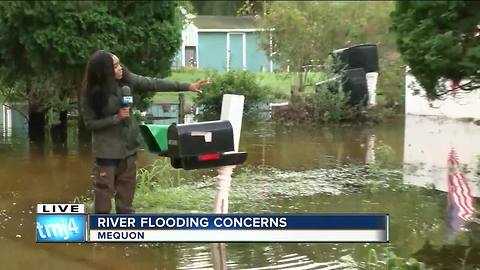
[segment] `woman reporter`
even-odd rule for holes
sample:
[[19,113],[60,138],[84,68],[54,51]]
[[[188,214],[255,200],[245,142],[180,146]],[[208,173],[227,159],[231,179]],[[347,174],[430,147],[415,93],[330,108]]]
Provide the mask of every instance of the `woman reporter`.
[[131,115],[131,108],[122,106],[121,100],[122,94],[122,87],[128,86],[132,92],[139,91],[190,91],[201,93],[201,88],[208,83],[203,79],[190,84],[156,78],[144,77],[128,71],[120,62],[118,56],[103,50],[99,50],[92,55],[87,63],[84,78],[81,101],[83,117],[86,127],[92,131],[92,148],[95,158],[92,173],[94,192],[94,201],[95,213],[109,213],[111,209],[111,198],[115,198],[116,213],[126,214],[135,212],[132,206],[136,182],[136,166],[137,152],[140,145],[138,139],[139,131],[134,119]]

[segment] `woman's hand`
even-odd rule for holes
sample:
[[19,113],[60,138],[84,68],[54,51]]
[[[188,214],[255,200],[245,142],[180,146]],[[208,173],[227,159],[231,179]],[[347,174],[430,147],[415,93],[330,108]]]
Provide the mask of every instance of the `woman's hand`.
[[195,92],[199,95],[201,95],[203,91],[199,90],[209,84],[208,80],[198,80],[198,81],[189,85],[189,91]]
[[122,109],[121,107],[117,113],[118,118],[121,119],[128,118],[129,116],[129,107],[123,107]]

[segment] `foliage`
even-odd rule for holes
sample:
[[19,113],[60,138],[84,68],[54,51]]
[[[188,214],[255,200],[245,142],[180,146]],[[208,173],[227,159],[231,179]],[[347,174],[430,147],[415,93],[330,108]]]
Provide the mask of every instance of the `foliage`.
[[[277,101],[279,102],[288,100],[290,95],[290,89],[289,85],[291,82],[291,75],[288,73],[254,72],[256,80],[260,86],[272,89],[271,90],[271,97],[272,101]],[[172,70],[172,74],[166,79],[189,82],[195,81],[212,77],[215,74],[222,74],[225,72],[219,72],[209,69],[202,69],[186,67]],[[155,103],[161,103],[166,102],[174,103],[178,102],[178,93],[174,92],[170,93],[161,92],[163,93],[156,93],[153,99]],[[187,106],[188,107],[192,106],[197,95],[192,92],[185,92],[184,94]],[[319,75],[315,73],[309,73],[308,79],[312,81],[319,78]],[[208,89],[204,90],[204,94],[207,94]],[[307,91],[313,91],[310,87]]]
[[375,147],[375,163],[381,166],[385,166],[388,164],[393,162],[395,153],[392,147],[384,143],[384,142],[380,140],[376,142]]
[[190,14],[195,14],[197,13],[193,5],[192,1],[184,0],[178,0],[177,2],[181,9],[183,9],[182,12],[186,14],[183,15]]
[[346,117],[347,111],[350,110],[348,103],[348,96],[342,89],[340,84],[337,84],[337,89],[339,89],[336,93],[329,90],[324,87],[317,92],[309,96],[308,103],[310,110],[312,113],[312,118],[317,122],[328,122],[332,121],[334,122],[338,122]]
[[214,74],[210,79],[210,84],[203,90],[204,94],[200,96],[195,100],[197,105],[203,107],[203,112],[208,118],[213,117],[213,119],[217,119],[221,112],[222,99],[224,94],[237,94],[245,96],[244,111],[247,115],[252,112],[256,105],[260,102],[264,102],[268,100],[271,91],[269,87],[260,85],[254,73],[246,71],[232,71],[230,72]]
[[290,103],[286,106],[284,106],[277,108],[272,108],[272,119],[277,123],[281,125],[288,126],[298,126],[310,121],[311,119],[306,108],[304,101],[303,100],[300,102]]
[[262,15],[267,12],[266,11],[267,7],[271,2],[270,1],[258,0],[244,0],[242,6],[237,10],[237,14],[245,16],[250,15]]
[[[55,107],[55,103],[48,100],[53,94],[60,100],[70,97],[75,97],[76,92],[80,87],[84,68],[89,56],[97,49],[106,49],[114,51],[135,73],[167,76],[172,58],[180,45],[181,17],[174,2],[121,2],[71,1],[15,2],[11,1],[0,3],[0,63],[3,68],[0,71],[8,87],[19,81],[23,82],[23,86],[15,89],[24,92],[30,103],[41,109],[47,107]],[[136,102],[144,99],[136,97]]]
[[480,60],[480,2],[474,1],[396,1],[395,10],[391,13],[392,21],[392,28],[397,34],[397,44],[404,60],[409,65],[412,73],[426,91],[428,99],[435,99],[451,91],[444,84],[446,79],[451,80],[455,83],[460,83],[460,89],[469,91],[480,88],[480,78],[478,64]]
[[368,261],[365,269],[370,270],[381,270],[379,269],[386,270],[404,270],[402,269],[411,270],[423,270],[427,268],[424,263],[420,262],[414,258],[404,258],[397,256],[390,248],[386,248],[384,253],[381,259],[379,259],[374,248],[369,251]]
[[405,69],[402,59],[397,59],[394,55],[394,58],[387,57],[379,59],[379,64],[382,68],[378,78],[376,96],[377,101],[377,105],[382,107],[391,108],[396,111],[400,112],[404,110],[405,94],[404,90],[405,88]]
[[306,122],[320,124],[330,122],[336,122],[356,120],[376,120],[376,115],[373,113],[367,114],[368,111],[363,106],[350,104],[350,93],[343,90],[342,81],[341,82],[342,75],[335,75],[332,70],[332,65],[330,57],[325,63],[325,70],[322,74],[323,77],[329,79],[316,86],[315,92],[311,93],[307,93],[295,99],[292,99],[290,104],[286,107],[277,110],[274,114],[274,119],[282,123],[292,125],[300,124]]
[[[262,86],[268,87],[272,89],[272,93],[276,101],[283,101],[288,100],[290,93],[290,85],[293,81],[292,74],[287,72],[254,72],[257,82]],[[208,78],[216,74],[222,74],[225,72],[218,72],[212,69],[193,68],[185,67],[185,68],[172,69],[172,74],[167,79],[190,82]],[[315,82],[322,79],[326,76],[321,72],[309,72],[307,78],[308,81]],[[305,92],[314,92],[313,85],[305,88]],[[166,93],[158,93],[159,96],[164,96]],[[190,93],[184,93],[187,95]]]
[[[323,78],[321,83],[315,86],[315,92],[311,93],[306,93],[300,97],[293,100],[287,107],[277,110],[274,115],[276,120],[282,123],[287,123],[291,125],[299,124],[304,122],[319,123],[349,121],[362,121],[377,122],[384,118],[392,117],[398,109],[399,104],[403,104],[402,94],[404,92],[397,89],[403,89],[403,72],[399,72],[402,68],[400,61],[394,58],[392,59],[385,58],[380,62],[385,64],[385,70],[380,77],[377,89],[377,93],[384,96],[382,102],[378,102],[378,106],[368,108],[358,105],[354,105],[350,104],[350,93],[344,91],[342,81],[337,78],[342,78],[341,72],[337,74],[333,72],[333,68],[332,58],[328,57],[324,64],[324,68],[319,77]],[[378,91],[383,88],[383,93]]]
[[291,71],[297,72],[298,78],[297,86],[299,91],[303,91],[305,72],[323,63],[329,53],[333,50],[357,43],[371,43],[380,42],[388,44],[388,37],[386,29],[389,20],[388,15],[392,5],[387,2],[323,2],[293,1],[287,2],[272,2],[267,11],[267,15],[261,20],[260,24],[263,29],[261,37],[261,46],[268,52],[272,51],[272,57],[276,62],[289,65]]
[[191,3],[199,15],[206,15],[227,16],[235,16],[237,11],[242,5],[244,1],[242,0],[230,0],[228,1],[191,1]]
[[288,105],[275,110],[273,113],[273,118],[277,123],[296,126],[304,123],[315,124],[319,124],[331,122],[336,123],[343,121],[362,120],[376,120],[373,115],[369,116],[361,107],[348,105],[348,95],[342,91],[333,92],[329,89],[322,89],[317,92],[304,95]]
[[321,90],[315,93],[310,93],[303,96],[295,101],[284,107],[279,108],[272,112],[273,118],[276,122],[283,125],[292,126],[301,125],[306,123],[310,125],[320,125],[326,123],[355,122],[360,122],[370,124],[378,123],[385,118],[391,118],[396,114],[392,109],[378,106],[377,107],[367,108],[357,105],[353,106],[348,104],[348,95],[342,91],[334,92],[327,90]]

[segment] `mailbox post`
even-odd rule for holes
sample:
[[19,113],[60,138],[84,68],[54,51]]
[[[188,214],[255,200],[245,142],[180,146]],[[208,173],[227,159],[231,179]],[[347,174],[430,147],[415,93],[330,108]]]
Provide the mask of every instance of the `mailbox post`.
[[[234,142],[234,151],[238,153],[243,114],[244,100],[244,96],[240,95],[235,95],[227,94],[223,96],[222,105],[221,120],[229,120],[233,128]],[[231,176],[236,165],[231,165],[229,166],[222,166],[217,169],[218,173],[216,180],[216,189],[213,212],[223,214],[228,213],[228,200],[231,183]],[[226,269],[226,249],[224,243],[212,243],[212,256],[214,269]]]
[[[234,151],[238,152],[242,120],[243,116],[244,96],[240,95],[235,95],[227,94],[223,96],[221,116],[221,120],[229,120],[232,125],[234,138]],[[225,166],[217,168],[218,174],[216,178],[216,191],[214,205],[214,213],[228,213],[228,199],[231,182],[231,176],[235,167],[235,164],[230,166]]]

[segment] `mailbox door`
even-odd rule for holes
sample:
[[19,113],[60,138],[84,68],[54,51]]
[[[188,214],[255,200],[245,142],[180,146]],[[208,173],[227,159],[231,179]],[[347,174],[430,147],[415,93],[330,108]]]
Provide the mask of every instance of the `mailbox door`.
[[168,131],[169,157],[174,158],[197,157],[201,154],[218,153],[228,152],[234,150],[233,135],[233,130],[229,121],[208,121],[210,122],[205,122],[190,124],[171,125]]

